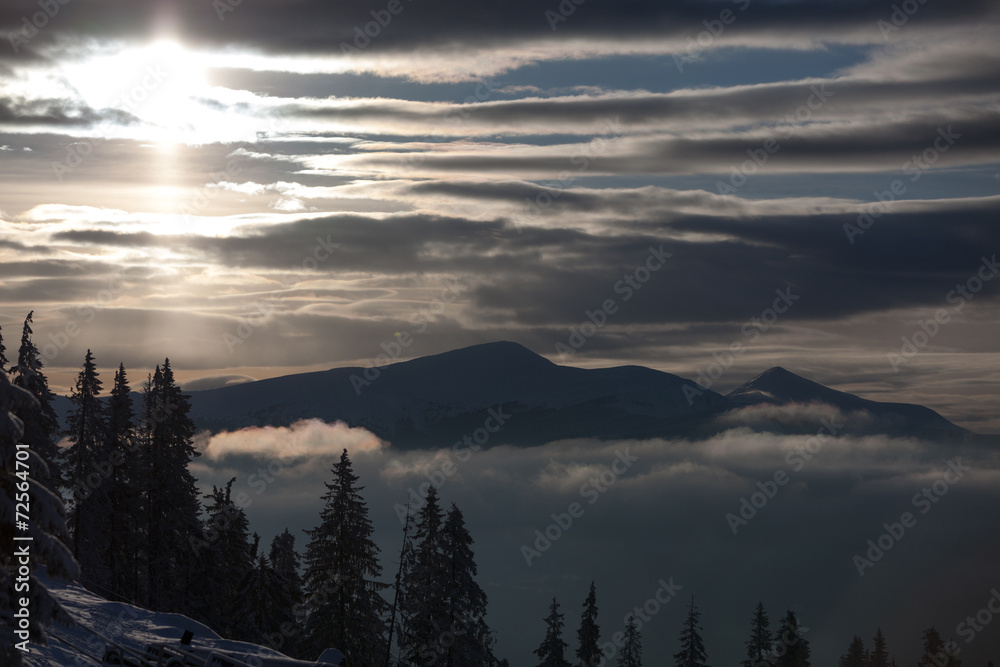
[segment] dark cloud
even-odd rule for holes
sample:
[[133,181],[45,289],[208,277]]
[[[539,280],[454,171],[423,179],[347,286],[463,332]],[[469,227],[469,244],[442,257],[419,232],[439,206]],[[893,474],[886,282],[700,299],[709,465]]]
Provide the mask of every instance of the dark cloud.
[[[280,108],[282,113],[305,118],[326,118],[331,120],[377,122],[381,120],[429,123],[429,131],[450,134],[466,134],[473,130],[495,134],[509,128],[532,128],[534,124],[543,123],[552,128],[568,125],[582,132],[595,125],[598,131],[612,119],[629,126],[676,126],[680,122],[697,120],[699,124],[726,123],[737,125],[794,121],[797,110],[811,120],[834,120],[853,115],[862,105],[870,112],[880,108],[898,110],[903,103],[918,107],[940,103],[943,96],[961,96],[971,100],[994,95],[999,91],[1000,60],[988,59],[971,72],[961,71],[944,79],[893,81],[885,71],[883,80],[832,77],[822,80],[770,84],[669,94],[636,93],[491,101],[472,104],[415,104],[397,100],[374,99],[347,103],[337,100],[327,106],[288,106]],[[995,110],[982,110],[979,114],[995,116]],[[956,69],[966,64],[962,59]]]
[[110,109],[98,111],[79,103],[60,99],[45,100],[41,99],[0,99],[0,124],[11,126],[43,126],[90,127],[104,120],[120,124],[129,124],[136,121],[135,117],[122,110]]
[[[354,28],[373,20],[370,12],[385,8],[354,0],[332,4],[314,0],[295,3],[267,0],[250,5],[225,5],[222,13],[211,3],[173,2],[150,4],[105,0],[66,4],[26,46],[33,48],[65,32],[104,39],[152,35],[165,27],[177,30],[199,42],[215,45],[243,45],[275,52],[313,53],[339,51],[339,43],[354,38]],[[481,46],[529,38],[566,39],[613,37],[626,32],[635,39],[686,35],[703,30],[702,21],[716,19],[724,7],[717,3],[590,0],[552,30],[545,10],[558,11],[558,3],[546,5],[525,0],[499,5],[447,2],[428,5],[402,0],[402,10],[368,47],[374,51],[411,50],[421,47],[451,48],[472,44]],[[751,3],[739,16],[740,31],[770,36],[800,32],[826,34],[864,32],[877,37],[876,21],[890,17],[892,2],[788,2],[765,0]],[[985,0],[963,0],[923,5],[908,27],[988,20],[996,6]],[[0,30],[5,34],[23,27],[25,18],[39,11],[37,3],[27,0],[6,3],[0,16]]]

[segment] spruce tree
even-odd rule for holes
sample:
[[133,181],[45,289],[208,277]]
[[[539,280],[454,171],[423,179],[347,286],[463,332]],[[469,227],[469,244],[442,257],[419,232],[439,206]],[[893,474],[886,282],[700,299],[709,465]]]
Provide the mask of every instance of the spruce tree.
[[780,626],[776,639],[778,660],[774,663],[779,667],[811,667],[810,656],[811,650],[808,642],[803,635],[804,631],[793,611],[788,610]]
[[214,599],[210,609],[215,612],[210,619],[212,625],[227,635],[232,635],[234,617],[224,613],[233,607],[237,595],[248,573],[254,565],[249,540],[249,523],[243,510],[232,500],[231,492],[235,477],[222,489],[213,486],[212,493],[203,496],[209,501],[206,505],[206,517],[203,530],[204,542],[195,544],[195,551],[199,558],[202,570],[210,574]]
[[329,648],[339,649],[346,657],[350,665],[380,665],[385,657],[386,646],[384,617],[388,606],[379,592],[388,586],[378,581],[382,569],[378,561],[379,549],[371,539],[373,528],[368,516],[368,508],[360,492],[365,488],[357,485],[359,478],[353,473],[351,461],[345,448],[339,462],[332,467],[333,482],[325,485],[328,491],[323,497],[325,505],[320,514],[320,526],[306,532],[311,538],[306,550],[305,588],[309,607],[309,614],[305,630],[305,644],[314,656]]
[[278,628],[282,630],[275,638],[280,637],[277,643],[269,642],[272,647],[294,657],[298,656],[300,637],[296,616],[296,611],[303,602],[303,583],[300,571],[300,558],[295,549],[295,537],[287,528],[280,534],[275,536],[271,543],[268,559],[287,596],[276,602],[277,607],[275,611],[278,618]]
[[33,316],[32,310],[24,321],[17,365],[11,368],[12,384],[26,390],[36,400],[16,413],[23,423],[23,433],[22,442],[30,447],[41,459],[33,473],[33,477],[58,496],[64,483],[60,451],[54,439],[58,431],[58,421],[53,408],[54,396],[49,388],[47,379],[42,371],[44,365],[38,349],[31,340]]
[[[0,516],[7,517],[0,524],[0,541],[5,547],[0,554],[0,664],[16,667],[22,664],[24,653],[16,646],[25,639],[14,632],[19,629],[19,621],[14,616],[16,607],[20,608],[20,598],[27,597],[30,611],[27,630],[31,643],[46,645],[46,629],[54,622],[72,625],[73,620],[36,576],[40,565],[45,565],[47,576],[62,579],[74,579],[78,574],[78,568],[65,544],[68,538],[62,501],[34,478],[34,473],[43,466],[38,454],[22,446],[23,424],[14,414],[37,408],[34,398],[27,392],[10,384],[5,372],[0,368]],[[15,593],[14,582],[20,567],[16,553],[23,544],[30,544],[30,589]],[[17,523],[16,504],[23,501],[21,493],[27,495],[30,510],[26,527]],[[15,537],[32,537],[31,541],[15,541]]]
[[600,631],[597,621],[598,609],[596,603],[596,590],[594,581],[592,580],[588,595],[583,604],[580,626],[577,633],[579,643],[579,647],[576,652],[580,667],[596,667],[601,663],[603,656],[600,647]]
[[682,627],[680,638],[681,650],[674,655],[676,667],[707,667],[707,656],[701,634],[702,629],[699,622],[700,614],[695,605],[693,594],[692,596],[687,617]]
[[774,638],[769,629],[769,619],[762,602],[758,602],[751,624],[751,634],[745,644],[747,651],[747,658],[740,663],[745,667],[762,667],[771,654]]
[[861,638],[855,635],[848,649],[847,653],[841,656],[838,663],[839,667],[868,667],[869,664],[868,653]]
[[555,596],[551,603],[548,616],[544,619],[546,624],[546,632],[545,637],[539,647],[533,652],[541,659],[537,667],[572,667],[563,655],[568,645],[562,640],[563,620],[563,614],[559,613],[559,606]]
[[71,397],[74,408],[68,416],[67,431],[71,444],[66,453],[66,470],[72,491],[70,522],[72,552],[80,567],[82,584],[102,596],[109,596],[110,589],[108,541],[111,536],[109,486],[106,481],[112,466],[105,448],[107,435],[104,406],[98,397],[102,387],[92,353],[89,349]]
[[6,348],[3,342],[2,327],[0,325],[0,371],[6,372],[8,369],[9,362],[5,354]]
[[446,624],[449,634],[434,650],[442,655],[438,663],[447,667],[463,667],[469,665],[491,666],[496,662],[493,655],[494,635],[485,622],[487,596],[476,581],[477,567],[471,547],[473,540],[465,526],[463,514],[453,503],[442,527],[442,550],[447,569],[444,577],[447,587],[442,592],[446,601],[448,613]]
[[923,632],[923,654],[918,664],[919,667],[961,667],[961,662],[948,652],[948,648],[938,632],[935,628],[931,627]]
[[260,537],[254,532],[252,544],[248,555],[251,565],[239,582],[227,615],[232,621],[234,639],[260,644],[270,643],[273,635],[281,636],[281,625],[286,620],[285,611],[290,608],[291,591],[285,587],[285,581],[274,568],[272,563],[259,547]]
[[619,667],[642,667],[642,656],[641,635],[636,625],[634,616],[630,616],[625,629],[622,648],[618,661]]
[[148,434],[143,463],[143,474],[146,484],[143,504],[145,511],[143,532],[146,538],[146,582],[149,605],[153,610],[168,610],[205,618],[204,581],[198,566],[197,545],[203,543],[198,489],[188,467],[192,459],[200,454],[193,446],[194,425],[188,415],[190,410],[189,400],[176,385],[168,358],[161,367],[157,365],[145,396]]
[[441,639],[448,630],[448,607],[441,593],[447,586],[448,561],[445,555],[443,541],[443,513],[439,505],[435,487],[430,486],[415,520],[413,534],[405,540],[402,558],[403,571],[399,599],[400,621],[399,643],[403,659],[415,665],[426,665],[435,664],[438,658],[433,647],[438,646]]
[[114,383],[107,406],[106,447],[112,466],[110,477],[107,482],[110,520],[110,532],[108,537],[109,575],[114,598],[126,601],[139,600],[138,586],[140,561],[139,556],[144,540],[141,533],[141,488],[140,461],[131,393],[124,364],[120,364],[114,378]]
[[881,628],[878,628],[876,634],[873,639],[874,646],[869,659],[868,667],[891,667],[892,660],[887,650],[887,643]]
[[300,564],[300,558],[295,549],[295,537],[286,527],[283,532],[274,537],[270,546],[268,557],[278,575],[286,581],[289,588],[301,598],[302,578],[299,572]]

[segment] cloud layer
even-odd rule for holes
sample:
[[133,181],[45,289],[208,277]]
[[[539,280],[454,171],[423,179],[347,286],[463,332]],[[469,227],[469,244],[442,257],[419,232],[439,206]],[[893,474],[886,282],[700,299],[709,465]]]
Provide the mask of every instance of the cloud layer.
[[[604,640],[622,625],[625,614],[655,595],[661,578],[683,586],[683,602],[693,593],[702,611],[710,660],[721,663],[739,660],[753,607],[762,599],[774,618],[792,607],[810,629],[814,655],[824,663],[843,652],[854,633],[869,637],[881,626],[895,658],[903,664],[918,659],[920,630],[933,624],[959,641],[963,660],[982,662],[1000,646],[989,632],[966,645],[955,627],[989,598],[1000,542],[982,526],[981,514],[996,503],[1000,461],[990,448],[951,449],[908,439],[829,437],[815,416],[836,420],[838,415],[799,412],[796,418],[816,422],[816,436],[775,436],[734,429],[705,442],[666,441],[626,442],[567,441],[526,449],[461,447],[422,452],[395,452],[392,447],[351,452],[387,563],[397,548],[404,504],[434,483],[445,503],[456,502],[469,518],[482,584],[491,599],[489,621],[500,633],[500,653],[516,664],[526,662],[542,637],[545,606],[555,594],[572,620],[591,579],[596,579]],[[231,456],[200,461],[202,482],[238,474],[235,492],[245,492],[252,524],[269,532],[312,527],[319,513],[317,496],[340,449],[336,446],[294,466],[280,466],[274,453],[241,462]],[[684,606],[673,600],[650,618],[642,636],[647,659],[674,653]],[[915,524],[871,566],[856,562],[904,512],[914,515]],[[914,580],[927,582],[927,588],[913,590]]]

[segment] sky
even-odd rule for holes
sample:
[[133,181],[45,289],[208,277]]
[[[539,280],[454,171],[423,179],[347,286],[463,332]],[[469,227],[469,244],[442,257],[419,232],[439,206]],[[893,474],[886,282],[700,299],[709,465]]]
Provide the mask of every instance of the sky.
[[[16,343],[22,319],[31,309],[54,386],[67,391],[88,347],[106,368],[122,363],[140,373],[169,356],[181,379],[199,387],[346,365],[369,365],[405,331],[414,334],[401,359],[494,340],[515,340],[552,359],[585,367],[636,363],[690,377],[725,359],[715,387],[727,391],[774,364],[869,398],[926,403],[968,429],[996,432],[997,306],[997,269],[999,47],[993,35],[998,10],[992,2],[841,2],[620,2],[467,4],[278,2],[13,2],[0,8],[0,327]],[[570,336],[611,298],[619,307],[594,334],[570,346]],[[796,299],[784,313],[767,312],[778,289]],[[742,326],[753,318],[769,317],[767,329],[751,341]],[[658,272],[643,269],[652,248],[671,255]],[[736,342],[747,344],[731,361],[723,353]]]
[[7,348],[16,347],[22,319],[30,311],[53,388],[66,393],[89,348],[106,374],[123,361],[136,379],[166,357],[189,389],[342,366],[379,364],[496,340],[515,340],[559,363],[588,367],[639,364],[693,378],[703,372],[722,393],[774,365],[869,399],[920,402],[972,431],[1000,433],[997,331],[1000,309],[996,256],[1000,242],[1000,46],[995,35],[1000,9],[995,2],[966,0],[677,2],[576,0],[493,3],[279,0],[10,0],[0,7],[0,320]]

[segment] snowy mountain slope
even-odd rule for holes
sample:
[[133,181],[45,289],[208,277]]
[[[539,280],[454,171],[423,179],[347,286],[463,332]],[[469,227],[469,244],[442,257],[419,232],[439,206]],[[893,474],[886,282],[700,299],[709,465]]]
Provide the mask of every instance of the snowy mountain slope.
[[287,425],[304,418],[319,418],[329,422],[341,420],[352,426],[363,426],[397,446],[406,447],[447,444],[482,427],[491,407],[511,416],[503,426],[503,441],[525,445],[572,437],[647,437],[679,433],[707,414],[730,408],[728,400],[709,390],[694,408],[686,400],[682,387],[698,388],[692,381],[636,365],[603,369],[584,369],[557,365],[515,343],[498,341],[381,367],[377,377],[369,370],[370,384],[361,385],[365,368],[346,368],[283,377],[192,393],[192,416],[199,427],[218,432],[253,425]]
[[53,595],[80,625],[74,628],[55,625],[51,628],[48,647],[31,644],[27,662],[36,667],[64,667],[68,665],[99,665],[106,647],[102,637],[142,655],[149,645],[177,646],[185,630],[193,633],[190,649],[194,652],[204,655],[211,651],[223,652],[231,656],[243,656],[243,660],[262,667],[304,667],[330,664],[294,660],[272,649],[252,644],[224,639],[202,624],[180,614],[153,612],[133,605],[105,600],[76,584],[45,577],[42,570],[40,577]]
[[929,408],[915,404],[878,402],[833,389],[800,376],[779,367],[774,367],[764,372],[727,394],[727,398],[737,406],[748,406],[765,404],[778,405],[820,403],[832,406],[844,413],[868,412],[874,419],[874,430],[881,433],[898,434],[927,430],[938,435],[961,435],[968,432]]

